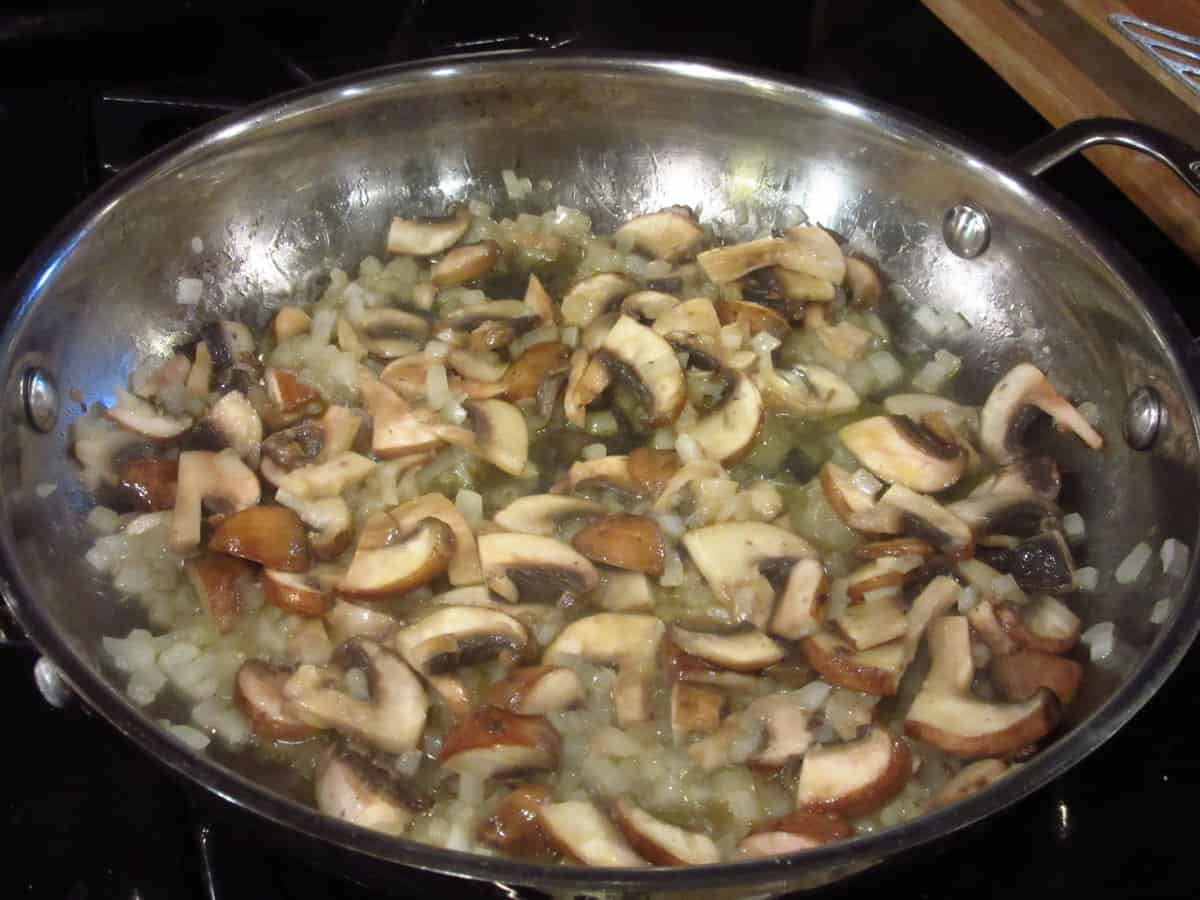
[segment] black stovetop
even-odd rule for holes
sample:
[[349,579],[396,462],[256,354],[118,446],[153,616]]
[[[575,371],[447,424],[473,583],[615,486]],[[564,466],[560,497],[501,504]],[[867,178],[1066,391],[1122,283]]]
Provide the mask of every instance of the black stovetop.
[[[7,277],[57,220],[109,175],[161,143],[225,110],[315,80],[388,62],[468,49],[567,46],[692,55],[767,68],[853,90],[933,119],[1003,153],[1015,150],[1047,131],[1040,117],[915,1],[822,0],[719,16],[607,2],[471,6],[398,0],[385,10],[312,15],[282,4],[160,4],[153,13],[108,13],[74,7],[0,16],[0,187],[10,222],[0,246],[0,278]],[[128,898],[302,900],[319,897],[361,900],[382,896],[315,870],[299,858],[261,849],[248,825],[212,817],[209,806],[78,703],[60,711],[47,705],[33,686],[34,651],[16,642],[0,643],[0,700],[10,713],[0,750],[0,897]],[[1117,736],[1053,785],[948,842],[832,889],[828,896],[868,896],[885,891],[912,898],[1193,896],[1192,838],[1183,818],[1200,799],[1200,759],[1181,711],[1193,707],[1200,655],[1193,652],[1159,694]],[[1196,268],[1131,204],[1085,162],[1075,158],[1052,172],[1050,182],[1113,232],[1176,302],[1195,333],[1200,333]],[[405,875],[395,896],[502,896],[458,881]]]

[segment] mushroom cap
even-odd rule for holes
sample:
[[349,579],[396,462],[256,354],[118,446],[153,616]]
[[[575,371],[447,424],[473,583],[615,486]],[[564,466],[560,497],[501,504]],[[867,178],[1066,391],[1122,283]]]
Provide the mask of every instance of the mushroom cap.
[[601,504],[581,498],[551,494],[536,494],[517,498],[495,514],[492,521],[508,531],[552,537],[556,536],[563,525],[581,521],[593,521],[606,515],[608,510]]
[[528,460],[529,437],[525,417],[516,406],[498,399],[464,401],[463,405],[475,434],[475,448],[482,457],[509,475],[522,476]]
[[548,855],[550,848],[549,841],[541,825],[540,808],[550,797],[550,788],[542,784],[526,784],[515,787],[500,803],[492,816],[481,825],[478,834],[479,840],[512,856],[537,858]]
[[481,277],[491,271],[500,260],[502,253],[500,245],[492,240],[484,240],[477,243],[458,246],[448,251],[443,258],[432,266],[430,280],[434,286],[439,287],[461,284]]
[[508,709],[523,715],[542,715],[571,708],[583,700],[585,695],[583,687],[578,675],[573,669],[561,666],[531,666],[513,670],[506,678],[494,684],[487,694],[486,703]]
[[469,228],[473,217],[468,210],[461,208],[442,218],[420,220],[412,219],[392,218],[387,237],[388,253],[421,256],[431,256],[446,251],[460,240]]
[[765,332],[782,341],[791,332],[791,326],[787,319],[774,310],[762,304],[739,300],[717,300],[714,307],[721,325],[744,324],[752,336]]
[[741,672],[760,671],[784,659],[784,650],[777,642],[755,628],[743,628],[723,633],[703,632],[675,625],[670,628],[670,638],[681,651],[718,667]]
[[784,589],[770,621],[769,629],[771,633],[790,640],[797,640],[815,632],[819,628],[824,616],[824,602],[829,590],[829,579],[819,559],[802,559],[793,565]]
[[188,417],[172,417],[159,412],[152,404],[119,387],[115,392],[118,400],[117,404],[105,410],[105,414],[109,419],[123,428],[153,441],[166,442],[180,436],[192,426],[192,419]]
[[614,455],[592,460],[584,460],[573,463],[562,480],[553,486],[551,490],[556,494],[570,492],[581,486],[590,485],[600,485],[636,497],[644,496],[648,491],[649,486],[634,474],[630,465],[630,457],[625,455]]
[[553,600],[566,593],[578,596],[588,593],[598,585],[599,576],[592,563],[568,545],[553,538],[537,535],[506,532],[479,535],[477,540],[485,584],[494,592],[510,602],[538,597]]
[[792,365],[782,370],[761,367],[753,378],[767,406],[795,415],[813,417],[841,415],[856,410],[861,401],[854,389],[842,378],[827,368],[812,364]]
[[438,762],[452,771],[485,779],[522,771],[554,769],[558,764],[562,738],[543,716],[525,716],[492,706],[484,706],[462,721],[445,736]]
[[833,814],[817,813],[798,810],[786,816],[757,826],[738,846],[739,853],[749,858],[761,858],[793,853],[854,836],[854,829],[842,818]]
[[1023,453],[1022,440],[1026,428],[1031,421],[1030,408],[1037,408],[1051,416],[1059,427],[1073,431],[1092,449],[1100,449],[1103,445],[1103,439],[1079,412],[1059,393],[1040,369],[1028,363],[1021,363],[1008,372],[993,388],[982,409],[980,420],[980,436],[982,447],[992,461],[1001,464],[1010,463]]
[[909,623],[902,604],[896,592],[889,591],[865,597],[861,602],[848,605],[838,616],[831,620],[831,624],[851,645],[856,651],[868,650],[905,636],[909,628]]
[[540,808],[540,816],[543,829],[556,848],[571,860],[588,865],[638,867],[647,865],[646,861],[634,852],[625,838],[609,819],[591,801],[568,801],[559,803],[545,803]]
[[726,464],[738,461],[752,449],[763,420],[763,401],[753,382],[744,373],[731,371],[729,375],[732,385],[716,408],[683,431],[699,444],[707,458]]
[[912,754],[904,740],[894,736],[885,728],[873,726],[859,739],[841,744],[825,745],[811,749],[804,757],[797,785],[796,803],[799,809],[812,812],[832,812],[851,817],[865,815],[883,806],[901,791],[913,773]]
[[974,550],[974,537],[971,528],[951,510],[929,497],[918,493],[902,484],[892,484],[879,499],[880,504],[898,508],[903,514],[903,522],[906,532],[915,534],[933,544],[943,553],[953,558],[962,558],[971,555]]
[[422,518],[431,517],[444,522],[454,534],[454,553],[450,561],[447,572],[450,583],[456,586],[476,584],[482,580],[482,572],[475,535],[465,517],[455,504],[442,494],[429,493],[388,511],[389,515],[401,533],[406,533],[416,527]]
[[543,664],[552,665],[569,664],[573,658],[581,658],[594,663],[614,665],[620,668],[627,666],[639,666],[654,659],[666,628],[655,615],[603,612],[584,617],[567,625],[543,652]]
[[262,587],[266,601],[288,612],[305,617],[321,617],[332,607],[333,602],[331,594],[325,591],[317,581],[302,574],[266,568],[262,572]]
[[504,397],[512,403],[533,398],[537,395],[539,389],[547,380],[568,370],[571,353],[571,348],[564,344],[556,341],[546,341],[528,347],[511,363],[504,377],[505,385]]
[[524,650],[530,639],[526,628],[512,616],[490,609],[467,606],[447,606],[438,608],[418,621],[399,630],[394,637],[394,645],[406,662],[423,675],[438,674],[461,666],[472,665],[504,652],[516,654]]
[[295,512],[281,505],[256,506],[234,513],[219,524],[208,545],[211,550],[257,562],[270,569],[299,573],[309,570],[309,561],[307,536],[302,522]]
[[575,283],[563,297],[561,307],[563,322],[568,326],[586,327],[594,322],[598,317],[614,308],[624,297],[638,289],[638,282],[629,275],[616,272],[601,272],[586,277]]
[[254,567],[244,560],[218,553],[207,552],[184,562],[184,571],[203,606],[208,610],[220,633],[227,633],[233,629],[240,614],[242,601],[241,584],[254,576]]
[[692,255],[704,241],[704,233],[690,209],[676,206],[635,217],[620,227],[614,234],[614,238],[619,244],[627,241],[636,249],[648,253],[656,259],[675,262]]
[[625,513],[608,515],[583,527],[572,539],[573,546],[586,557],[598,563],[659,577],[663,572],[666,553],[666,544],[658,524],[650,517]]
[[710,864],[720,862],[720,853],[715,843],[705,834],[687,830],[663,821],[651,815],[627,799],[621,798],[613,804],[613,817],[617,826],[625,837],[633,851],[654,865],[665,866]]
[[1070,704],[1076,695],[1083,676],[1083,666],[1073,659],[1032,649],[1022,649],[1012,653],[993,657],[989,667],[989,673],[993,684],[1004,699],[1011,701],[1024,701],[1036,696],[1041,689],[1051,690],[1063,706]]
[[319,729],[291,715],[285,710],[284,685],[290,676],[289,671],[277,668],[262,660],[250,659],[242,664],[234,677],[234,701],[249,721],[255,734],[270,740],[301,741],[318,734]]
[[655,594],[647,576],[639,572],[620,570],[609,570],[600,572],[602,582],[593,603],[601,609],[614,612],[652,612],[655,605]]
[[908,663],[902,642],[894,641],[862,651],[855,651],[852,645],[824,628],[801,640],[800,649],[806,661],[828,682],[848,689],[876,695],[893,695],[898,692],[900,679]]
[[687,397],[686,384],[681,366],[671,345],[659,335],[630,316],[622,315],[608,333],[597,356],[609,368],[611,373],[632,383],[648,407],[649,427],[658,427],[674,421],[683,409]]
[[968,764],[943,784],[927,803],[924,812],[931,812],[953,804],[981,792],[1009,772],[1011,767],[1007,761],[996,759],[982,759]]
[[318,808],[324,813],[360,826],[394,836],[401,836],[414,816],[430,806],[428,801],[411,792],[404,791],[391,775],[358,755],[332,746],[319,761],[315,776],[315,801]]
[[409,355],[418,351],[431,332],[430,320],[411,312],[391,307],[377,307],[366,311],[353,323],[361,346],[371,355],[385,359],[392,359]]
[[429,582],[447,570],[454,555],[456,542],[452,529],[438,518],[427,517],[410,533],[398,536],[395,542],[381,547],[359,546],[346,573],[338,584],[339,593],[363,599],[382,599],[402,594]]
[[280,479],[277,486],[299,497],[310,500],[339,496],[348,488],[366,479],[375,469],[376,463],[368,458],[352,451],[344,451],[328,457],[323,461],[293,468]]
[[838,432],[841,441],[860,463],[878,477],[889,483],[899,483],[915,491],[931,493],[943,490],[957,482],[966,470],[966,457],[960,447],[946,444],[926,429],[903,416],[873,416],[845,426]]

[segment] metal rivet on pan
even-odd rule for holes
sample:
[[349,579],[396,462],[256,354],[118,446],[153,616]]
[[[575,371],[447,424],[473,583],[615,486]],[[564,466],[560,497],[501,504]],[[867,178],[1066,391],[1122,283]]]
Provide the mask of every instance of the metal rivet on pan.
[[34,678],[36,686],[47,703],[56,708],[63,708],[71,702],[73,695],[61,673],[53,663],[45,657],[39,657],[34,666]]
[[1143,385],[1132,392],[1126,404],[1123,422],[1123,433],[1127,444],[1134,450],[1147,450],[1152,446],[1166,422],[1166,413],[1161,396],[1155,388]]
[[42,368],[33,367],[25,372],[21,384],[22,402],[26,418],[30,425],[39,432],[49,432],[56,424],[59,412],[59,396],[53,377]]
[[953,207],[946,212],[943,222],[943,237],[948,248],[956,255],[966,259],[973,259],[985,251],[990,241],[992,227],[987,213],[970,203],[964,202]]

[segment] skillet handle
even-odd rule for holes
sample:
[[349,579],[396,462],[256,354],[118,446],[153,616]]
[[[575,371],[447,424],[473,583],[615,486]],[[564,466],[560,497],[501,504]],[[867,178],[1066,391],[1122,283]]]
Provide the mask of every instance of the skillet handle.
[[27,648],[31,645],[17,619],[14,600],[8,580],[0,573],[0,648],[18,646]]
[[1158,129],[1133,121],[1115,118],[1089,118],[1075,121],[1052,132],[1015,154],[1011,160],[1014,165],[1036,176],[1073,154],[1098,145],[1116,145],[1133,149],[1153,157],[1167,165],[1196,193],[1200,195],[1200,152],[1182,141]]

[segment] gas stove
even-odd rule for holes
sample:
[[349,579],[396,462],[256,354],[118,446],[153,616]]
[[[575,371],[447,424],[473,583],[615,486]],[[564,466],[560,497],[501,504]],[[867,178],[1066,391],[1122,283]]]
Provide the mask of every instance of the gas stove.
[[[763,17],[683,17],[675,10],[594,3],[472,7],[400,0],[385,13],[306,14],[284,5],[160,4],[153,13],[53,9],[24,16],[0,14],[0,182],[11,222],[0,251],[0,278],[5,277],[72,206],[130,162],[199,124],[280,91],[385,63],[450,53],[502,49],[608,49],[699,57],[764,68],[850,90],[932,119],[1000,152],[1013,152],[1047,131],[1042,119],[917,3],[844,0],[793,4]],[[266,900],[443,895],[469,897],[513,896],[497,888],[413,872],[388,895],[356,885],[353,872],[331,875],[284,851],[263,848],[240,820],[231,821],[76,702],[57,709],[45,702],[32,677],[35,652],[0,620],[0,698],[11,712],[7,740],[0,744],[0,837],[7,853],[0,869],[0,896],[194,900],[250,896]],[[886,891],[912,898],[1192,896],[1189,833],[1177,825],[1180,811],[1200,800],[1200,761],[1179,721],[1200,676],[1200,654],[1191,654],[1160,693],[1116,737],[1054,784],[951,840],[822,892],[836,898]],[[1196,269],[1128,200],[1078,157],[1056,168],[1049,181],[1112,232],[1176,302],[1195,334],[1200,332]]]

